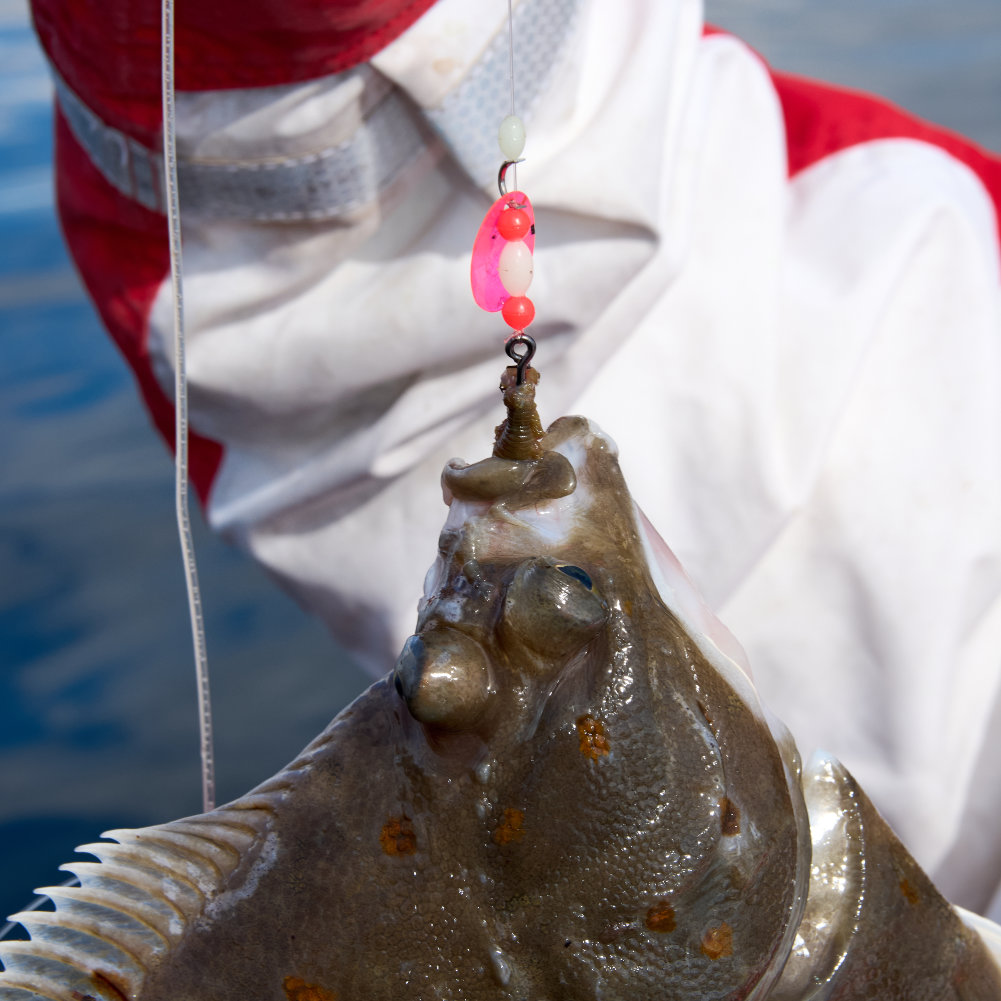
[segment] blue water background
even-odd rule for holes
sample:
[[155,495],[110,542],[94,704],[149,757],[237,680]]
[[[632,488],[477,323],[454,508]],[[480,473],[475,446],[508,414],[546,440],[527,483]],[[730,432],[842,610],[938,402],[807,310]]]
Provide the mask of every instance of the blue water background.
[[[200,809],[194,686],[185,596],[174,528],[172,464],[138,403],[131,375],[102,331],[66,258],[52,207],[50,84],[21,0],[0,0],[0,533],[0,914],[9,914],[30,900],[32,888],[66,878],[55,867],[106,828],[159,822]],[[1001,149],[1001,0],[710,0],[706,18],[746,38],[777,67],[875,91],[995,149]],[[317,623],[308,619],[250,563],[198,525],[196,530],[213,678],[220,801],[238,795],[285,764],[366,682]]]

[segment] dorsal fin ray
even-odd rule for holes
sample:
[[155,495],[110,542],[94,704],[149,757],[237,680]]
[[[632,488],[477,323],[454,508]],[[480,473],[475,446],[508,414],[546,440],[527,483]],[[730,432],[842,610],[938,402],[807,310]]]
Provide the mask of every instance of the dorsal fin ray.
[[[74,874],[83,886],[95,891],[104,892],[130,901],[145,921],[166,936],[176,931],[176,923],[184,920],[185,910],[163,893],[158,879],[146,871],[133,867],[126,868],[111,862],[107,863],[85,862],[64,863],[60,869]],[[191,898],[196,899],[193,892]]]
[[83,845],[78,850],[95,856],[99,862],[78,861],[62,866],[79,877],[80,887],[48,887],[36,891],[52,898],[55,911],[35,911],[11,916],[29,931],[30,941],[0,941],[0,957],[6,968],[0,975],[0,1001],[64,1001],[75,993],[102,1001],[119,1001],[139,997],[145,979],[212,899],[222,893],[250,850],[267,839],[276,805],[288,783],[272,780],[240,800],[204,815],[140,829],[108,831],[104,836],[115,840]]

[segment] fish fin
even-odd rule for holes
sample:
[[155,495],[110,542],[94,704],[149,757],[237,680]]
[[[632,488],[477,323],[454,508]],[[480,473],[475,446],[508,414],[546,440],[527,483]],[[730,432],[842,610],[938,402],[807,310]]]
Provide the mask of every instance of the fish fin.
[[862,817],[854,782],[839,761],[821,753],[815,753],[803,773],[802,782],[809,817],[812,845],[811,878],[805,911],[783,972],[774,990],[775,1001],[826,997],[819,985],[827,984],[843,962],[858,924],[862,900],[865,867]]
[[99,862],[76,861],[62,867],[79,877],[80,886],[45,887],[37,891],[52,898],[55,911],[30,911],[11,916],[29,931],[30,941],[0,941],[0,957],[6,969],[0,973],[0,1001],[67,1001],[72,998],[92,998],[96,1001],[115,1001],[138,997],[146,978],[209,905],[225,891],[232,875],[250,859],[251,849],[265,843],[280,789],[261,791],[206,814],[143,829],[109,831],[103,836],[114,840],[85,845],[77,850],[95,856]]

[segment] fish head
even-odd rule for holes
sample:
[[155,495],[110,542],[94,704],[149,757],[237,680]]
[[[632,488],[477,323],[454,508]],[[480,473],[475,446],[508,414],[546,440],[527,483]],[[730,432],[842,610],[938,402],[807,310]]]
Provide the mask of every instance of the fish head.
[[[615,444],[584,418],[562,418],[545,433],[541,457],[531,460],[488,459],[469,465],[453,459],[443,471],[443,491],[449,509],[436,560],[427,576],[415,633],[404,646],[393,679],[412,722],[409,750],[427,773],[478,775],[479,813],[493,829],[492,843],[476,860],[514,901],[539,895],[539,909],[569,930],[559,945],[582,948],[596,968],[646,969],[662,985],[747,991],[739,996],[760,997],[777,975],[802,910],[809,865],[808,831],[794,746],[768,725],[738,650],[634,506],[618,466]],[[454,858],[469,858],[468,845],[457,842],[446,849]],[[465,804],[454,803],[449,816],[465,812]]]
[[591,538],[593,522],[601,522],[586,463],[581,466],[582,480],[573,465],[574,449],[550,449],[537,462],[491,458],[472,465],[453,459],[443,472],[443,489],[450,511],[439,541],[439,554],[426,579],[415,633],[406,643],[395,670],[395,683],[414,718],[432,730],[479,733],[483,740],[522,739],[539,706],[550,698],[552,687],[572,669],[579,672],[609,621],[609,607],[601,582],[609,570],[593,553],[602,551],[606,538]]

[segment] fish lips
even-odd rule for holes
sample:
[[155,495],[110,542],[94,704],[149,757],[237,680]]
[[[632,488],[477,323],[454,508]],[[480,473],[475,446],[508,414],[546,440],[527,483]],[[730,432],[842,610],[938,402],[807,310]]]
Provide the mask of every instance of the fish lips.
[[414,718],[425,725],[452,731],[470,730],[482,718],[494,691],[489,659],[481,644],[468,635],[445,625],[438,624],[410,637],[405,644],[394,668],[394,684]]

